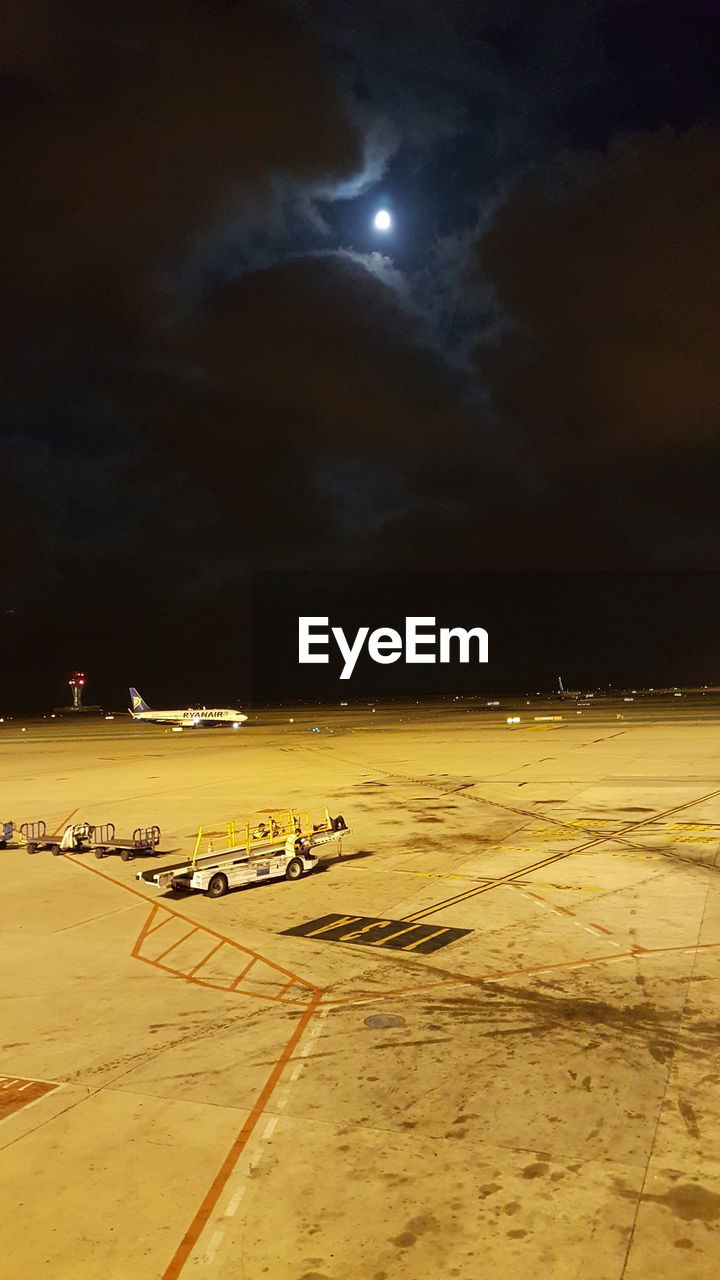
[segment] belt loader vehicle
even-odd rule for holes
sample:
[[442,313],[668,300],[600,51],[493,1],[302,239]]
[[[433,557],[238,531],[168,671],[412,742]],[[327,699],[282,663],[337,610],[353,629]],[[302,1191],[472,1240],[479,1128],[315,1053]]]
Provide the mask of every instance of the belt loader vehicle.
[[206,854],[201,852],[203,834],[200,828],[192,858],[184,862],[136,873],[136,878],[160,888],[182,890],[199,889],[214,898],[222,896],[231,888],[276,878],[297,880],[318,865],[317,848],[334,841],[341,841],[349,830],[342,815],[332,818],[327,808],[321,821],[313,823],[309,813],[289,809],[258,813],[238,831],[233,822],[229,823],[218,848],[215,836],[208,839]]

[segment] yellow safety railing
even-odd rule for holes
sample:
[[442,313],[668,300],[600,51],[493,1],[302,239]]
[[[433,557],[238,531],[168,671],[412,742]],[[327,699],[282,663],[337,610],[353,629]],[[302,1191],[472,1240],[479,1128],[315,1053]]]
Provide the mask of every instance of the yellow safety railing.
[[[207,854],[215,853],[213,837],[225,838],[225,848],[232,849],[244,847],[248,855],[254,846],[267,844],[269,840],[279,840],[290,835],[305,836],[313,835],[314,830],[323,829],[332,830],[332,821],[329,810],[326,805],[323,810],[324,823],[313,827],[310,812],[287,809],[272,811],[264,811],[255,817],[252,824],[248,819],[242,828],[242,841],[240,837],[240,832],[234,820],[230,820],[226,824],[224,833],[217,830],[207,834]],[[199,853],[203,835],[202,825],[198,830],[192,860],[194,867]]]
[[193,868],[194,868],[196,861],[202,837],[202,826],[199,826],[198,833],[195,844],[192,861]]

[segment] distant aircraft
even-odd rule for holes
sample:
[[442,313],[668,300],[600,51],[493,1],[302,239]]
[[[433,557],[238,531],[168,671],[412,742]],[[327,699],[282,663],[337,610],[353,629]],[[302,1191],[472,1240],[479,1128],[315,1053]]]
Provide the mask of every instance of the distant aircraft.
[[578,698],[582,696],[582,691],[576,690],[574,691],[565,689],[563,685],[562,677],[558,676],[559,685],[556,693],[561,698]]
[[233,709],[188,708],[183,710],[152,710],[143,699],[136,689],[131,687],[129,691],[131,702],[130,713],[135,720],[184,727],[196,727],[231,726],[238,729],[241,723],[248,719],[247,715]]

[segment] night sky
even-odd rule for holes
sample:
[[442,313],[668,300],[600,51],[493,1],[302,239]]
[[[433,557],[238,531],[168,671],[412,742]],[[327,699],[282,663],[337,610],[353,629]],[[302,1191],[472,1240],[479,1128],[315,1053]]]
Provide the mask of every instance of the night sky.
[[[121,705],[130,682],[151,702],[228,701],[247,694],[253,576],[263,572],[362,575],[373,569],[459,573],[541,571],[561,594],[573,573],[641,573],[658,585],[668,617],[687,607],[671,586],[693,575],[693,608],[677,641],[676,683],[720,681],[717,630],[711,626],[720,566],[718,124],[720,25],[715,0],[200,0],[0,0],[0,138],[3,161],[0,387],[0,662],[0,710],[43,710],[62,699],[63,682],[76,666],[89,668],[89,699]],[[578,665],[589,681],[608,658],[589,639]],[[519,683],[556,667],[549,650]],[[393,215],[387,233],[372,226],[380,207]]]

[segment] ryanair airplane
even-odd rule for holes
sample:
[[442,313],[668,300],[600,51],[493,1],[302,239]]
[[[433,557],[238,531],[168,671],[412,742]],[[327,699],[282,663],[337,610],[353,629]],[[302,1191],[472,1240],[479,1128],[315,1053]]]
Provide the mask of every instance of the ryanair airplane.
[[247,715],[232,709],[189,708],[185,710],[152,710],[143,699],[135,688],[129,688],[131,702],[130,713],[135,720],[181,727],[199,727],[230,726],[236,729],[248,719]]

